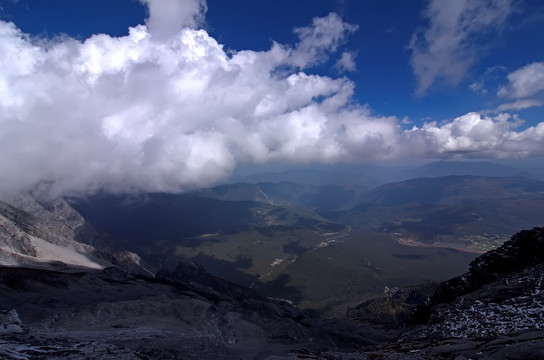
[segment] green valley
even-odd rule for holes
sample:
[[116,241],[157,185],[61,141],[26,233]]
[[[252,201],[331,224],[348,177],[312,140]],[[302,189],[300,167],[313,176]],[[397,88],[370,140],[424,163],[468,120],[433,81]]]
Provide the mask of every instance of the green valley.
[[344,317],[361,303],[384,296],[384,289],[444,280],[466,271],[471,260],[481,253],[499,246],[516,230],[540,225],[544,209],[544,183],[536,180],[514,177],[448,176],[435,178],[422,178],[386,184],[373,189],[352,185],[307,185],[288,182],[272,183],[234,183],[180,195],[150,194],[140,197],[100,195],[86,199],[72,199],[71,204],[96,227],[125,242],[129,248],[141,254],[145,260],[159,268],[173,267],[182,258],[190,258],[204,266],[211,274],[242,285],[253,287],[266,296],[286,299],[313,313],[329,316]]

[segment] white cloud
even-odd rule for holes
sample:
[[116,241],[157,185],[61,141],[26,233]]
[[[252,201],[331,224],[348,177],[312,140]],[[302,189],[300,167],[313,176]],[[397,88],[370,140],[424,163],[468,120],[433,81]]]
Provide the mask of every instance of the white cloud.
[[416,94],[423,96],[435,82],[442,81],[450,85],[457,85],[482,53],[478,46],[478,37],[487,31],[501,28],[512,11],[512,0],[480,0],[468,1],[464,0],[454,1],[431,0],[425,14],[430,23],[429,27],[423,31],[414,34],[408,47],[412,51],[411,60],[411,65],[418,82]]
[[517,100],[513,102],[503,104],[499,106],[495,109],[495,112],[499,112],[513,110],[517,111],[535,107],[543,106],[543,102],[539,100],[533,99],[520,99],[522,100]]
[[509,84],[506,86],[499,89],[498,96],[506,96],[514,98],[525,98],[536,94],[544,90],[544,62],[535,62],[516,70],[508,75]]
[[288,62],[301,69],[323,62],[327,61],[329,57],[329,53],[337,50],[338,46],[344,43],[346,36],[358,29],[358,25],[353,25],[343,22],[341,18],[335,12],[321,18],[313,18],[311,26],[296,28],[295,32],[299,38],[299,42],[291,54]]
[[207,10],[206,0],[139,0],[148,6],[149,14],[146,24],[150,33],[157,39],[167,39],[178,34],[180,30],[186,27],[192,28],[196,28],[202,24],[204,20],[204,16]]
[[335,65],[335,67],[340,73],[347,72],[351,72],[356,70],[356,66],[355,59],[357,55],[356,53],[350,52],[343,52],[340,58]]
[[485,88],[483,81],[478,81],[469,85],[469,88],[474,92],[481,94],[485,94],[489,91]]
[[453,157],[462,158],[493,157],[498,158],[536,156],[544,156],[544,122],[520,132],[514,130],[523,122],[515,116],[507,114],[500,114],[494,117],[484,116],[477,113],[469,113],[440,126],[435,122],[426,123],[420,128],[415,127],[401,136],[405,146],[414,155],[449,158]]
[[354,27],[342,22],[336,14],[314,20],[311,26],[297,30],[301,41],[292,47],[276,43],[267,51],[259,52],[247,50],[228,55],[220,44],[205,31],[185,27],[168,39],[155,37],[145,24],[132,28],[127,36],[117,38],[102,34],[93,36],[83,42],[71,39],[35,42],[10,23],[0,21],[0,193],[27,189],[40,185],[56,194],[72,191],[91,191],[104,188],[110,191],[175,191],[208,185],[228,175],[240,164],[261,164],[275,162],[301,163],[318,162],[325,163],[382,160],[416,156],[441,157],[456,156],[461,153],[471,156],[542,155],[544,128],[543,124],[515,133],[515,122],[503,115],[491,118],[470,114],[440,126],[433,123],[404,132],[399,118],[375,115],[368,106],[358,105],[353,98],[354,83],[346,78],[332,78],[289,69],[308,67],[337,49]]
[[[0,182],[4,191],[28,188],[45,181],[57,191],[94,189],[105,187],[114,190],[176,191],[185,187],[204,186],[228,175],[239,162],[304,161],[338,160],[343,151],[333,138],[330,118],[343,107],[352,94],[353,85],[348,79],[335,79],[298,72],[277,72],[278,67],[306,67],[323,60],[344,41],[342,37],[354,30],[353,26],[343,23],[336,14],[314,20],[311,26],[297,29],[301,41],[293,48],[276,43],[267,52],[241,51],[229,57],[220,45],[204,31],[190,28],[194,5],[181,22],[171,26],[157,38],[153,23],[157,18],[170,25],[165,13],[156,7],[164,2],[150,3],[149,27],[142,25],[130,29],[128,36],[116,38],[101,33],[81,42],[71,39],[35,42],[10,23],[0,22],[0,147],[2,151]],[[166,6],[176,19],[180,12]]]

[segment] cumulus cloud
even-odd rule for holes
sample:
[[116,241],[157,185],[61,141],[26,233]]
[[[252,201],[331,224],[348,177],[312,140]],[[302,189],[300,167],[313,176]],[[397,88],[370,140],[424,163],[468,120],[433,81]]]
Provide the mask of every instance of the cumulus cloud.
[[462,79],[481,54],[481,50],[478,46],[479,36],[486,32],[502,28],[506,20],[512,12],[512,0],[479,0],[469,1],[465,0],[453,1],[431,0],[425,14],[429,21],[429,27],[414,34],[408,47],[411,52],[411,66],[418,82],[415,94],[424,95],[435,82],[440,81],[450,85],[457,85]]
[[500,88],[498,94],[500,96],[505,96],[513,98],[524,98],[532,96],[544,90],[544,62],[536,62],[525,66],[508,74],[508,85]]
[[405,147],[415,154],[440,158],[466,158],[491,157],[500,158],[534,156],[544,156],[544,150],[544,122],[520,132],[514,130],[523,123],[520,119],[505,113],[494,117],[484,116],[478,113],[468,113],[442,125],[432,122],[426,123],[420,128],[415,127],[411,130],[404,132],[401,137]]
[[[346,103],[353,93],[353,85],[349,80],[310,75],[300,71],[278,72],[277,68],[305,68],[325,59],[328,53],[335,51],[354,27],[341,21],[336,14],[314,20],[310,26],[297,29],[300,40],[293,48],[276,43],[267,52],[242,51],[229,56],[219,44],[204,31],[190,28],[198,7],[187,12],[181,23],[170,22],[164,33],[152,25],[168,13],[155,10],[158,3],[150,2],[150,16],[147,23],[130,29],[128,36],[116,38],[103,34],[93,36],[83,42],[72,39],[33,41],[12,23],[0,22],[0,144],[2,150],[0,183],[4,189],[19,190],[47,182],[57,193],[69,190],[91,190],[105,187],[112,191],[174,191],[193,186],[204,186],[225,177],[241,162],[263,163],[273,161],[337,161],[344,151],[334,138],[335,127],[331,119]],[[179,14],[174,8],[171,15]]]
[[504,115],[493,118],[470,114],[445,124],[428,123],[422,127],[404,131],[397,117],[376,115],[369,107],[357,104],[353,98],[354,83],[345,77],[335,78],[310,74],[310,67],[336,51],[355,27],[345,23],[335,14],[314,20],[310,26],[297,29],[300,41],[292,46],[275,43],[266,51],[243,50],[230,55],[204,30],[192,28],[194,17],[201,13],[201,2],[191,2],[194,6],[182,22],[165,30],[166,37],[155,36],[152,27],[153,10],[147,24],[131,28],[127,37],[95,35],[83,41],[68,38],[57,40],[31,39],[11,23],[0,21],[0,193],[27,190],[40,185],[55,194],[103,189],[114,192],[175,191],[209,185],[231,173],[239,164],[341,162],[377,161],[410,156],[445,157],[461,154],[500,156],[542,155],[544,128],[541,124],[521,132],[514,131],[518,120]]

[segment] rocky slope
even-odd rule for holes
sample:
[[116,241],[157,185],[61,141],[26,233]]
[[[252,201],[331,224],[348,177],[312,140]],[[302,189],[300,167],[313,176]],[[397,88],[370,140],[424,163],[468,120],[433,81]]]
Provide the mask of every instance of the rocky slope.
[[100,234],[91,227],[82,216],[61,198],[46,202],[38,202],[30,194],[22,194],[0,202],[0,264],[16,266],[22,265],[54,269],[67,265],[96,269],[114,266],[118,266],[130,272],[152,275],[152,271],[149,266],[145,264],[137,254],[125,250],[112,239]]
[[174,273],[160,272],[155,279],[134,275],[113,268],[96,271],[71,273],[19,268],[0,268],[0,290],[2,294],[2,306],[15,309],[24,329],[23,333],[13,332],[0,338],[0,358],[27,359],[84,359],[89,358],[154,359],[254,359],[293,353],[317,353],[331,349],[349,351],[366,351],[391,338],[388,334],[363,325],[333,320],[328,321],[312,319],[285,301],[262,298],[252,291],[213,277],[193,262],[181,263]]
[[421,324],[409,326],[395,341],[382,344],[377,350],[370,352],[342,354],[335,352],[327,352],[319,354],[320,358],[331,359],[454,359],[458,360],[475,359],[544,359],[544,228],[536,228],[517,233],[501,247],[482,255],[472,262],[469,272],[441,284],[432,297],[422,303],[411,319]]
[[404,333],[399,340],[388,348],[397,351],[440,358],[471,359],[489,358],[494,359],[544,359],[544,228],[535,228],[517,233],[501,247],[482,255],[472,262],[469,272],[442,284],[433,296],[421,306],[415,315],[416,320],[425,323]]

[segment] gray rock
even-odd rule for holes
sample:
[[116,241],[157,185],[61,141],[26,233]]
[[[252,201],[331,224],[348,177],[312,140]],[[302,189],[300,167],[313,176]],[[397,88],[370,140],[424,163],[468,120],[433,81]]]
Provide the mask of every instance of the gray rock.
[[23,333],[24,331],[23,325],[16,311],[14,309],[10,310],[0,310],[0,335],[19,333]]
[[[0,202],[0,264],[60,269],[61,261],[71,265],[102,267],[118,266],[129,272],[150,276],[155,276],[152,267],[145,263],[138,255],[119,246],[115,240],[102,235],[93,229],[77,211],[61,198],[46,202],[38,202],[29,194],[21,194]],[[57,246],[71,254],[79,255],[79,261],[77,256],[59,255],[57,260],[52,260],[42,254],[51,252],[52,247],[46,244]]]

